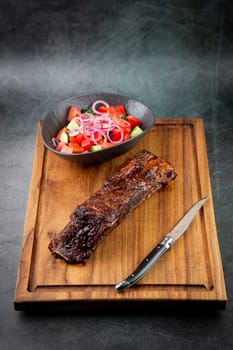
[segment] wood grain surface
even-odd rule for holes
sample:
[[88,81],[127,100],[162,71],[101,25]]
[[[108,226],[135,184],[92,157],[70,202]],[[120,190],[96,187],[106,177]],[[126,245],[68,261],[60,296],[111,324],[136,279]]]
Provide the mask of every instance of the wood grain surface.
[[[227,300],[224,278],[215,222],[203,121],[199,119],[169,119],[167,120],[157,120],[154,126],[137,147],[126,154],[102,164],[85,166],[63,160],[49,151],[41,144],[39,123],[36,138],[35,151],[22,246],[15,292],[14,305],[17,310],[36,307],[42,304],[49,307],[60,305],[65,308],[70,306],[91,309],[93,304],[100,302],[103,308],[115,304],[119,308],[127,302],[135,306],[138,301],[155,305],[163,301],[167,302],[189,301],[195,304],[208,303],[217,308],[225,308]],[[127,159],[132,158],[139,149],[147,149],[173,164],[178,174],[176,180],[170,183],[168,187],[152,196],[132,212],[99,246],[85,265],[70,265],[53,257],[48,249],[49,240],[65,226],[73,209],[101,186],[105,178],[121,167]],[[164,255],[146,276],[135,286],[121,293],[115,291],[114,285],[130,274],[141,261],[197,200],[208,195],[208,200],[186,232],[168,253]]]

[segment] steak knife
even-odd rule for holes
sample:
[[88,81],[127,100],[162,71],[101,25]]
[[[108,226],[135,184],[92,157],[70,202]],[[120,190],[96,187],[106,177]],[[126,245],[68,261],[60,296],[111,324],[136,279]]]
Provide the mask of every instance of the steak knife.
[[138,266],[134,272],[125,279],[116,285],[115,288],[117,291],[121,291],[132,286],[138,282],[153,266],[160,258],[163,254],[167,252],[174,244],[187,229],[200,209],[204,204],[209,197],[204,197],[193,205],[181,219],[167,235],[163,239],[146,257]]

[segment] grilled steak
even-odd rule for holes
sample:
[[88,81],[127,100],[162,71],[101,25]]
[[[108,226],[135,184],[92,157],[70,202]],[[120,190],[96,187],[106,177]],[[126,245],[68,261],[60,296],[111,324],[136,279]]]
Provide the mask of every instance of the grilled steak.
[[76,263],[85,262],[96,248],[98,241],[105,236],[115,227],[137,206],[143,201],[162,188],[167,185],[169,181],[175,179],[176,173],[172,165],[148,151],[142,150],[137,153],[134,158],[118,171],[104,181],[102,187],[74,210],[68,223],[55,239],[52,239],[49,245],[50,251],[57,257],[69,263]]

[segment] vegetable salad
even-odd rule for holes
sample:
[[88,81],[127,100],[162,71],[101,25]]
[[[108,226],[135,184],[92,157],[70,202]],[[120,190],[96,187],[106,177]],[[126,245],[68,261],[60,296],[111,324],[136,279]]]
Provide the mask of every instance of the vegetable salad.
[[111,106],[106,101],[98,100],[92,104],[91,108],[81,110],[76,106],[73,105],[69,108],[67,116],[67,124],[59,130],[56,136],[52,138],[53,145],[57,151],[65,153],[76,153],[93,152],[105,149],[120,143],[138,135],[143,132],[141,121],[135,117],[127,114],[123,105]]

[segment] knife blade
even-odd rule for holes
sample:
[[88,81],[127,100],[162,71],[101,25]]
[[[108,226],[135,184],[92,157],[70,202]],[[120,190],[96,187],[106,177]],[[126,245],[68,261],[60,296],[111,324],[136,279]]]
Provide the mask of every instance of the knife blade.
[[114,286],[117,291],[121,291],[132,286],[140,280],[153,266],[161,257],[165,253],[171,248],[180,237],[187,229],[197,214],[208,198],[209,197],[204,197],[193,205],[180,220],[173,228],[163,239],[146,257],[138,266],[134,272],[125,279],[119,283]]

